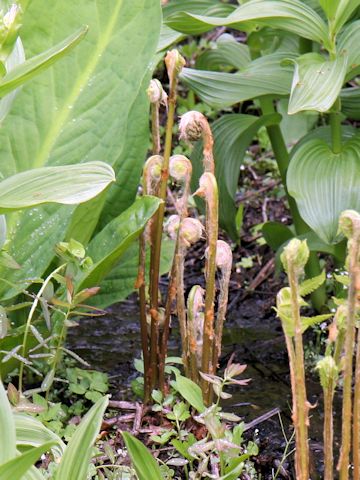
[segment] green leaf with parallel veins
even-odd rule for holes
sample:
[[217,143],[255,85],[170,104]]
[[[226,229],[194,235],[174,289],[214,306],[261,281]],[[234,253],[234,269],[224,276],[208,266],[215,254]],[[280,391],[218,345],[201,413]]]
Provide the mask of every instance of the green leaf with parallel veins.
[[[272,125],[280,122],[281,116],[276,114],[259,117],[241,114],[228,114],[215,121],[211,126],[214,137],[214,155],[216,167],[216,174],[219,190],[219,216],[220,224],[229,234],[233,240],[238,241],[238,231],[235,224],[236,213],[235,196],[237,189],[241,166],[245,152],[259,128],[265,125]],[[192,188],[194,190],[198,188],[198,182],[203,170],[202,163],[202,147],[200,142],[195,147],[191,157],[193,165]]]
[[326,60],[322,55],[315,53],[309,53],[297,58],[296,60],[291,60],[295,65],[295,70],[292,84],[288,110],[288,114],[294,114],[306,110],[313,110],[321,112],[325,112],[330,109],[339,95],[345,79],[347,64],[347,57],[343,55],[338,56],[335,61]]
[[[146,91],[152,68],[151,62],[157,45],[161,21],[161,9],[159,0],[140,0],[136,2],[125,2],[121,0],[84,0],[57,2],[48,2],[45,9],[43,0],[32,0],[25,10],[21,35],[28,57],[35,56],[48,49],[84,24],[89,25],[89,32],[81,43],[66,57],[23,87],[14,102],[11,114],[5,120],[0,131],[0,172],[4,178],[37,167],[67,165],[100,160],[112,165],[117,174],[117,182],[107,192],[108,201],[105,206],[104,223],[115,217],[131,205],[135,197],[148,143],[148,102]],[[0,268],[0,275],[20,284],[5,296],[13,295],[29,282],[18,281],[41,276],[53,259],[54,245],[65,238],[75,208],[47,205],[42,207],[9,216],[8,228],[12,239],[9,252],[22,267],[22,271],[9,273]],[[87,209],[88,220],[84,226],[88,230],[83,233],[85,239],[91,237],[102,209]],[[5,287],[1,286],[0,296],[4,296]],[[76,209],[81,217],[82,205]]]
[[309,6],[298,0],[250,0],[239,7],[226,18],[196,15],[184,12],[179,12],[166,18],[166,23],[172,28],[188,34],[197,34],[205,32],[216,26],[228,26],[236,29],[243,30],[252,25],[268,26],[288,31],[323,44],[328,47],[329,43],[327,26],[320,16]]
[[65,55],[67,55],[84,37],[88,30],[88,27],[83,27],[61,42],[50,49],[25,61],[9,71],[6,75],[1,78],[0,83],[0,96],[3,96],[9,93],[37,75],[44,70],[48,68]]
[[132,206],[111,222],[88,244],[87,255],[91,257],[94,263],[78,280],[77,285],[77,292],[89,287],[98,286],[105,277],[118,262],[121,257],[134,240],[138,237],[148,221],[156,212],[161,202],[157,197],[146,196],[136,200]]
[[344,143],[341,153],[334,154],[329,146],[324,140],[316,139],[311,139],[297,148],[291,159],[287,175],[287,183],[289,192],[296,200],[301,216],[323,241],[329,244],[338,242],[342,237],[338,234],[338,222],[341,212],[348,209],[360,210],[360,136],[358,135]]
[[341,107],[342,111],[348,118],[356,120],[360,120],[360,87],[350,87],[342,89],[340,96],[341,103]]
[[[37,447],[33,448],[12,459],[5,463],[0,465],[0,480],[23,480],[28,474],[29,476],[29,471],[33,466],[39,459],[41,455],[48,451],[54,444],[54,442],[49,442]],[[39,474],[40,476],[37,478],[45,478]]]
[[111,166],[103,162],[89,162],[77,165],[69,165],[65,167],[47,167],[25,171],[12,176],[0,182],[0,213],[6,213],[10,211],[18,210],[46,203],[77,204],[85,202],[96,196],[106,188],[111,182],[115,181],[115,175]]
[[214,48],[206,51],[197,58],[196,65],[196,69],[207,70],[220,70],[224,67],[231,67],[239,70],[246,67],[251,61],[249,46],[239,42],[230,34],[223,34],[218,39]]
[[355,10],[360,4],[360,0],[319,0],[319,2],[327,16],[329,20],[331,30],[333,36],[338,32]]
[[13,418],[11,409],[9,401],[1,379],[0,380],[0,430],[2,433],[0,436],[0,466],[12,458],[16,456],[16,440],[15,423]]
[[197,70],[184,68],[180,76],[182,81],[186,84],[205,102],[213,106],[222,108],[236,103],[266,95],[282,96],[290,94],[292,75],[292,68],[289,66],[281,66],[282,61],[289,57],[289,54],[283,53],[276,53],[256,59],[246,67],[237,73],[225,73]]
[[347,56],[348,60],[347,70],[347,74],[346,79],[349,80],[355,77],[359,73],[360,67],[360,52],[358,47],[360,43],[360,19],[347,25],[339,35],[337,48],[339,53]]
[[100,429],[104,414],[108,404],[108,397],[106,396],[96,402],[83,418],[80,424],[75,431],[66,449],[56,473],[55,480],[85,480],[87,477],[88,469],[95,441]]
[[130,434],[126,432],[122,432],[126,447],[128,451],[134,468],[136,472],[137,476],[139,480],[164,480],[159,466],[157,462],[142,442],[141,442]]

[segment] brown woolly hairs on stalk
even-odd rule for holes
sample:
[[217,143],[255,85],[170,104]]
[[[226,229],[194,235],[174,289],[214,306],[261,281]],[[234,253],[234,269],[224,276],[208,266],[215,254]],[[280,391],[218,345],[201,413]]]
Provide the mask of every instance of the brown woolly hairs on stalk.
[[215,166],[213,154],[213,144],[214,144],[212,132],[206,117],[202,113],[195,111],[191,111],[182,115],[179,123],[180,139],[182,139],[189,143],[195,142],[201,139],[203,140],[203,163],[205,172],[215,173]]

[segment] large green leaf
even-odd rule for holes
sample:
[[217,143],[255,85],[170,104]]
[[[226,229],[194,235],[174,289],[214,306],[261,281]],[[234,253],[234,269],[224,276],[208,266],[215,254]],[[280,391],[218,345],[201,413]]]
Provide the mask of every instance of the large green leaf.
[[71,165],[64,167],[46,167],[25,171],[12,176],[0,182],[0,212],[5,213],[9,211],[31,207],[45,203],[77,204],[85,202],[94,197],[104,190],[111,182],[115,181],[115,175],[111,166],[103,162],[90,162],[82,164],[76,165]]
[[352,87],[348,88],[344,88],[341,92],[341,95],[340,95],[342,111],[345,115],[351,119],[360,120],[360,87]]
[[223,34],[218,39],[214,48],[206,51],[198,57],[196,64],[196,69],[207,70],[220,70],[224,67],[231,67],[239,70],[247,66],[251,61],[249,46],[239,42],[230,34]]
[[185,33],[194,34],[202,33],[211,29],[216,26],[229,26],[233,28],[243,29],[249,26],[249,22],[253,24],[265,25],[286,30],[306,38],[328,45],[328,32],[326,24],[318,14],[309,6],[298,0],[250,0],[242,5],[238,8],[226,18],[199,15],[182,12],[175,13],[166,19],[166,23],[172,28]]
[[347,56],[348,62],[347,69],[348,73],[346,78],[350,79],[359,73],[360,63],[360,53],[359,49],[360,39],[360,19],[351,23],[345,27],[339,36],[338,41],[338,52]]
[[0,448],[0,465],[1,465],[8,461],[16,455],[16,436],[15,425],[11,409],[4,387],[0,379]]
[[285,53],[276,53],[256,59],[238,73],[226,73],[196,70],[187,68],[183,69],[181,76],[182,81],[190,87],[202,100],[211,105],[218,107],[228,106],[239,102],[267,95],[284,96],[290,93],[292,74],[292,69],[288,66],[281,66],[282,61],[290,56]]
[[126,432],[122,432],[126,447],[139,480],[162,480],[163,478],[161,471],[159,466],[154,458],[145,446],[138,440],[130,434]]
[[293,61],[295,65],[295,70],[292,84],[288,110],[288,114],[293,114],[307,110],[313,110],[321,112],[325,112],[330,109],[338,97],[345,79],[347,64],[347,58],[344,54],[339,56],[334,60],[326,60],[322,55],[315,53],[310,53],[299,57]]
[[282,115],[282,120],[280,126],[286,145],[290,147],[295,144],[313,128],[318,120],[318,113],[309,111],[300,112],[295,115],[288,115],[288,98],[282,98],[277,103],[277,112]]
[[329,244],[339,242],[338,229],[338,220],[341,212],[347,209],[360,210],[360,136],[358,135],[344,143],[341,153],[333,154],[330,146],[324,141],[320,139],[311,139],[301,145],[296,151],[291,160],[287,175],[287,182],[289,193],[295,198],[301,215],[306,222],[322,240]]
[[87,253],[92,259],[94,263],[92,267],[84,273],[82,277],[78,280],[77,290],[79,291],[84,288],[99,285],[105,277],[118,262],[121,257],[134,240],[138,237],[149,219],[152,217],[158,208],[161,201],[156,197],[145,196],[135,201],[133,205],[106,226],[88,245]]
[[[9,72],[25,61],[25,54],[22,43],[19,37],[16,41],[12,52],[7,58],[5,62],[6,71]],[[13,91],[4,97],[0,99],[0,121],[1,123],[9,112],[13,102],[18,92],[18,89]]]
[[43,453],[47,452],[53,446],[54,442],[49,442],[38,447],[33,448],[1,465],[0,466],[0,480],[23,480],[25,475],[28,473],[31,468],[37,461]]
[[22,85],[41,72],[49,67],[73,49],[84,37],[88,29],[87,27],[83,27],[61,42],[48,50],[37,55],[25,61],[9,71],[6,75],[1,78],[0,83],[0,95],[1,97]]
[[319,0],[319,2],[327,16],[330,22],[330,24],[333,35],[337,33],[360,4],[360,0]]
[[[104,218],[107,222],[126,209],[134,200],[148,142],[148,104],[146,89],[153,66],[151,62],[158,41],[161,19],[160,1],[156,0],[140,0],[135,3],[121,0],[87,0],[51,2],[44,8],[43,0],[32,0],[27,6],[23,20],[22,37],[27,57],[32,57],[51,47],[83,24],[89,25],[89,33],[70,55],[25,86],[14,101],[12,112],[6,119],[0,132],[0,172],[5,177],[37,167],[65,165],[101,160],[113,166],[118,176],[116,185],[109,189]],[[63,239],[71,222],[73,208],[48,206],[18,214],[11,214],[9,221],[11,240],[11,252],[23,268],[21,272],[9,272],[1,269],[0,274],[15,282],[22,278],[39,277],[52,261],[54,244]],[[90,237],[98,221],[101,209],[89,209],[85,237]],[[81,205],[77,210],[80,217],[83,210]]]
[[[223,116],[211,125],[214,137],[214,154],[216,169],[216,174],[219,190],[219,218],[220,224],[229,234],[233,240],[238,241],[238,232],[235,223],[236,212],[235,195],[238,188],[238,181],[240,173],[240,169],[244,156],[245,152],[259,128],[265,125],[271,125],[280,122],[281,116],[276,114],[259,117],[249,115],[237,114],[229,114]],[[194,149],[192,155],[193,171],[192,184],[193,190],[197,188],[199,179],[203,171],[202,162],[202,144],[198,143]]]
[[88,470],[94,443],[99,432],[105,410],[108,404],[108,397],[106,396],[97,401],[83,418],[72,437],[66,449],[56,473],[56,480],[85,480],[87,477]]

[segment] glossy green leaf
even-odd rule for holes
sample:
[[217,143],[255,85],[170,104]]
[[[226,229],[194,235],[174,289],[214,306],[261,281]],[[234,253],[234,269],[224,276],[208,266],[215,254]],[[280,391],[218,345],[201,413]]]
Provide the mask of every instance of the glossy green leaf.
[[342,90],[340,95],[342,112],[349,118],[356,120],[360,120],[360,87],[349,87]]
[[161,202],[157,197],[146,196],[136,200],[132,206],[111,222],[89,243],[87,253],[92,259],[94,263],[90,269],[86,271],[78,281],[77,286],[77,292],[85,288],[99,285],[105,277],[117,263],[126,250],[139,235],[148,221],[154,214],[157,210]]
[[292,68],[288,66],[281,66],[282,61],[290,56],[284,53],[275,53],[256,59],[238,73],[225,73],[197,70],[187,68],[183,69],[181,76],[181,80],[190,88],[205,102],[213,106],[222,108],[239,102],[267,95],[284,96],[290,93],[292,77]]
[[[216,169],[216,174],[219,190],[219,216],[220,224],[229,234],[233,240],[238,241],[238,231],[235,224],[236,213],[235,196],[237,191],[241,165],[247,148],[252,141],[254,136],[261,126],[279,123],[281,119],[280,115],[275,114],[258,117],[240,114],[229,114],[223,116],[214,122],[211,127],[214,135],[214,154]],[[202,162],[202,147],[199,142],[194,149],[192,156],[193,170],[192,185],[193,191],[197,188],[199,179],[203,171]]]
[[79,204],[85,202],[94,197],[104,190],[107,186],[115,180],[115,175],[111,166],[103,162],[90,162],[77,165],[71,165],[64,167],[46,167],[25,171],[12,176],[0,182],[0,212],[5,213],[12,210],[16,210],[31,207],[45,203]]
[[341,238],[338,234],[338,220],[341,212],[347,209],[360,210],[360,136],[356,136],[345,143],[340,154],[334,154],[327,143],[319,139],[309,140],[297,149],[291,160],[287,175],[287,183],[289,192],[296,200],[301,216],[323,241],[329,244],[337,242]]
[[90,461],[94,443],[99,432],[105,411],[108,404],[108,397],[106,396],[97,401],[83,418],[80,424],[75,431],[68,444],[59,466],[56,472],[56,480],[86,480]]
[[[0,465],[1,465],[8,461],[16,455],[16,436],[15,425],[9,401],[8,400],[6,392],[0,378],[0,380],[0,449]],[[8,479],[12,477],[8,477]]]
[[250,52],[248,46],[239,42],[230,34],[223,34],[218,39],[214,48],[206,51],[201,55],[198,58],[196,62],[196,68],[203,70],[220,70],[224,67],[231,67],[239,70],[246,67],[251,61]]
[[298,0],[250,0],[239,7],[226,18],[206,16],[182,12],[175,13],[166,19],[166,23],[172,28],[188,34],[196,34],[205,32],[216,26],[227,26],[241,30],[249,26],[249,23],[278,28],[288,31],[309,39],[328,45],[328,32],[326,24],[318,14],[309,6]]
[[[100,228],[130,206],[135,197],[148,143],[148,102],[146,91],[153,67],[151,63],[158,41],[161,19],[161,9],[159,0],[140,0],[136,3],[119,0],[83,0],[60,2],[48,2],[45,9],[43,0],[32,0],[25,10],[21,35],[28,59],[45,51],[84,24],[89,25],[89,32],[81,43],[67,56],[24,86],[16,98],[10,115],[6,118],[0,131],[0,173],[4,178],[37,167],[67,165],[100,160],[112,165],[117,174],[117,182],[107,190],[104,209],[87,209],[88,221],[83,224],[85,238],[89,239],[100,219]],[[4,286],[0,287],[0,297],[13,295],[28,283],[21,280],[41,276],[53,259],[54,246],[67,235],[73,236],[69,228],[74,207],[45,206],[9,215],[8,227],[11,238],[10,253],[22,267],[21,271],[9,273],[0,267],[0,275],[19,285],[10,292],[4,292]],[[76,210],[80,218],[84,207],[80,205]]]
[[337,48],[339,53],[347,56],[348,62],[347,69],[348,73],[346,78],[349,80],[359,73],[360,65],[360,53],[359,49],[360,39],[360,20],[352,22],[344,28],[340,35],[339,35]]
[[295,65],[295,70],[292,84],[288,110],[288,114],[293,114],[307,110],[313,110],[321,112],[325,112],[330,109],[339,95],[345,79],[347,64],[347,57],[343,55],[338,56],[335,61],[326,60],[322,55],[315,53],[309,53],[297,58],[296,60],[292,60]]
[[30,469],[39,459],[42,454],[50,450],[54,443],[55,442],[49,442],[37,447],[33,448],[20,455],[12,459],[7,462],[0,465],[0,480],[23,480],[24,476]]
[[171,382],[171,384],[175,389],[196,411],[200,413],[204,412],[205,408],[202,395],[201,388],[195,383],[191,380],[183,376],[178,374],[176,376],[176,380]]
[[58,435],[57,435],[49,429],[44,426],[39,420],[25,413],[14,413],[14,418],[16,430],[16,442],[17,446],[27,446],[38,447],[45,443],[54,442],[54,445],[51,449],[55,456],[59,458],[62,456],[65,450],[65,445]]
[[163,478],[161,471],[159,466],[154,458],[145,446],[138,440],[130,434],[126,432],[122,432],[126,447],[139,480],[162,480]]
[[27,60],[9,71],[0,81],[0,96],[3,96],[22,85],[44,70],[48,68],[74,48],[84,37],[88,29],[87,27],[82,27],[63,41],[50,49],[35,56]]

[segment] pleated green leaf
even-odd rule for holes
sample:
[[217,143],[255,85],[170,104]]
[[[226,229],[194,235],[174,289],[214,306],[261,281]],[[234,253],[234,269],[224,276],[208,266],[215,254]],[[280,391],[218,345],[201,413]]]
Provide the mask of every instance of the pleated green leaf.
[[315,53],[309,53],[297,58],[296,60],[291,60],[295,65],[295,70],[292,84],[288,110],[288,114],[294,114],[301,111],[310,110],[325,112],[330,109],[339,95],[345,79],[347,64],[347,58],[344,54],[339,56],[333,61],[327,60],[319,54]]
[[45,443],[54,442],[54,445],[51,449],[55,456],[59,458],[62,456],[65,450],[65,445],[58,435],[57,435],[49,429],[44,426],[40,421],[33,417],[24,413],[14,413],[14,418],[16,430],[16,442],[17,446],[27,446],[38,447]]
[[170,16],[166,19],[166,23],[172,28],[179,31],[190,34],[197,34],[205,32],[216,26],[227,26],[241,30],[255,24],[277,28],[288,31],[309,39],[328,45],[328,30],[326,24],[318,14],[309,6],[298,0],[250,0],[242,5],[238,8],[226,18],[192,14],[185,12],[178,12]]
[[4,76],[0,79],[0,96],[3,96],[22,85],[41,72],[49,67],[73,49],[83,38],[87,32],[88,28],[86,27],[82,27],[64,40],[50,49],[43,52],[38,55],[31,58],[20,64],[11,70]]
[[162,480],[163,478],[161,471],[159,466],[154,458],[145,446],[138,440],[130,434],[126,432],[122,432],[126,447],[139,480]]
[[246,67],[251,61],[249,47],[246,45],[237,41],[231,34],[224,34],[219,37],[216,43],[215,47],[205,52],[199,56],[196,62],[196,68],[203,70],[220,70],[224,67],[231,67],[240,70]]
[[[241,164],[242,164],[245,152],[259,128],[265,125],[272,125],[280,122],[281,116],[276,114],[259,117],[249,115],[237,114],[229,114],[223,116],[214,122],[211,127],[214,135],[214,154],[216,169],[216,174],[219,190],[219,217],[220,225],[227,231],[234,241],[238,241],[238,232],[235,223],[236,212],[235,195],[237,190]],[[202,163],[202,144],[198,143],[195,147],[191,157],[193,165],[192,187],[194,190],[198,187],[198,182],[203,170]]]
[[[54,443],[55,442],[49,442],[37,447],[33,448],[20,455],[12,459],[7,462],[0,465],[0,480],[23,480],[24,477],[38,460],[42,454],[50,450]],[[44,478],[41,475],[40,478]]]
[[93,445],[99,432],[104,414],[108,404],[108,397],[106,396],[97,401],[83,418],[68,444],[56,473],[56,480],[86,480],[92,452]]
[[349,88],[345,88],[342,90],[340,95],[342,111],[348,118],[356,120],[360,120],[360,87],[351,87]]
[[77,292],[85,288],[94,286],[98,286],[105,277],[118,262],[121,257],[132,243],[139,235],[148,221],[154,214],[157,210],[161,202],[157,197],[146,196],[136,200],[132,206],[111,222],[89,243],[87,253],[92,259],[94,263],[92,267],[84,273],[77,283]]
[[0,466],[16,456],[16,436],[15,425],[10,405],[7,396],[6,392],[0,378]]
[[340,54],[346,55],[348,59],[347,72],[348,72],[346,78],[348,80],[352,78],[358,74],[360,70],[360,51],[359,47],[360,41],[360,20],[352,22],[346,26],[340,34],[338,40],[338,50]]
[[289,192],[296,200],[301,216],[322,240],[328,244],[335,243],[341,238],[338,234],[338,222],[341,212],[348,209],[360,210],[360,136],[358,135],[345,143],[341,153],[337,154],[333,153],[330,146],[323,140],[314,138],[301,145],[296,151],[291,160],[287,175],[287,183]]
[[290,56],[284,53],[274,53],[255,60],[246,67],[237,73],[225,73],[197,70],[184,68],[181,75],[181,80],[186,84],[205,102],[216,107],[220,107],[228,106],[243,101],[267,95],[283,96],[290,94],[291,82],[293,73],[291,66],[281,66],[281,62]]
[[319,0],[320,4],[327,16],[330,21],[331,29],[334,35],[336,34],[346,22],[358,6],[360,6],[360,0]]
[[115,175],[111,166],[103,162],[90,162],[82,164],[76,165],[71,165],[64,167],[47,167],[25,171],[12,176],[0,182],[0,213],[31,207],[45,203],[77,204],[85,202],[96,196],[101,192],[111,183],[115,181]]

